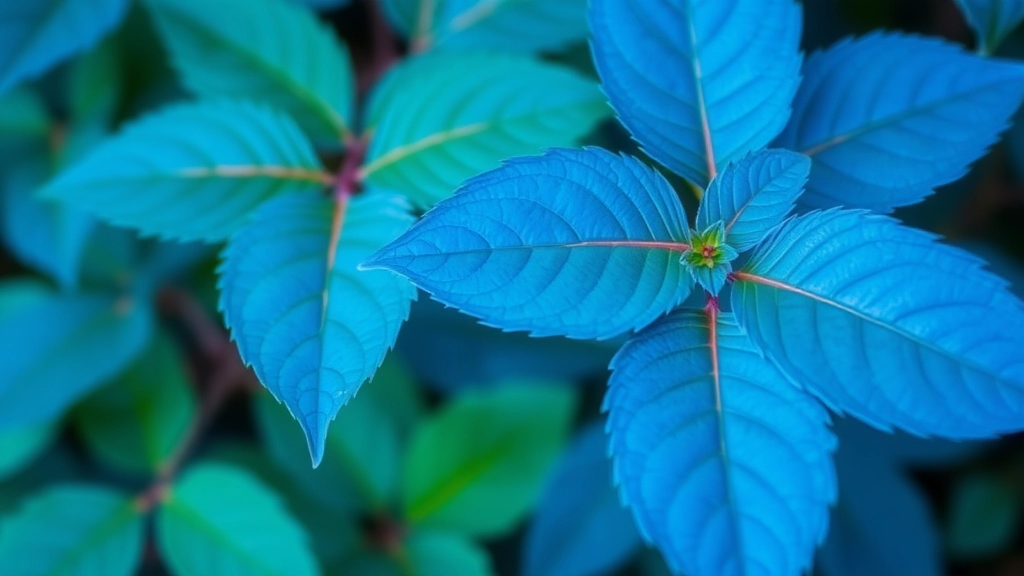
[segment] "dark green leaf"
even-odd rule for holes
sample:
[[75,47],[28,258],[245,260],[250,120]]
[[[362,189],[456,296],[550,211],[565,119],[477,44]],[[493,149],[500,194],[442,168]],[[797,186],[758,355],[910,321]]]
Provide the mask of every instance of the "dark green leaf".
[[1022,516],[1024,488],[1009,478],[1002,478],[993,474],[979,472],[960,478],[954,486],[951,505],[946,527],[946,536],[950,553],[958,559],[971,559],[993,554],[1005,549],[1011,544]]

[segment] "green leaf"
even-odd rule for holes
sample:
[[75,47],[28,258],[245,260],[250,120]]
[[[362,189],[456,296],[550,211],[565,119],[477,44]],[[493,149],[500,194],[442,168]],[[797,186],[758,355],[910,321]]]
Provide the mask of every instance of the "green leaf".
[[7,151],[6,147],[12,143],[17,143],[24,138],[46,138],[51,128],[51,119],[43,101],[36,93],[26,88],[21,88],[0,96],[0,149]]
[[159,31],[185,84],[194,92],[204,97],[225,96],[262,100],[290,114],[313,140],[338,144],[349,134],[352,120],[354,92],[352,73],[347,50],[308,9],[280,0],[262,0],[256,9],[249,0],[147,0]]
[[196,403],[185,368],[184,359],[173,340],[166,334],[158,332],[147,350],[113,383],[102,388],[84,401],[78,408],[75,415],[75,423],[88,447],[101,459],[113,466],[134,472],[157,472],[172,454],[193,419],[196,409]]
[[414,576],[489,576],[495,573],[491,566],[491,560],[486,551],[464,536],[442,532],[422,531],[415,531],[408,536],[405,545],[405,551],[409,563],[412,567]]
[[304,436],[285,406],[276,402],[270,394],[261,394],[254,403],[255,419],[264,444],[273,459],[313,498],[339,511],[383,511],[393,498],[397,485],[399,454],[398,436],[393,422],[372,397],[362,394],[351,400],[329,430],[322,463],[316,470],[310,467]]
[[491,390],[467,392],[453,401],[431,420],[423,424],[414,437],[405,461],[402,493],[405,514],[411,525],[445,529],[482,537],[497,536],[514,527],[525,515],[538,496],[547,472],[565,441],[574,411],[574,395],[567,387],[511,385]]
[[232,576],[306,576],[320,573],[305,532],[288,513],[279,497],[249,474],[240,469],[225,465],[208,463],[195,466],[186,472],[159,508],[156,523],[157,545],[170,570],[179,576],[203,575]]
[[958,480],[954,486],[946,530],[947,541],[951,555],[959,559],[973,559],[1000,552],[1011,544],[1022,516],[1022,507],[1024,503],[1024,489],[1009,479],[986,473],[973,473]]
[[0,480],[6,478],[22,469],[51,443],[57,431],[57,426],[49,422],[44,422],[6,430],[0,432],[0,445],[3,449],[0,453]]
[[308,141],[289,118],[267,107],[244,102],[222,101],[182,104],[145,117],[101,145],[93,153],[61,174],[39,194],[44,197],[66,201],[117,225],[133,227],[146,234],[154,234],[184,240],[222,241],[241,227],[249,213],[267,199],[284,193],[317,192],[332,179],[324,173]]
[[379,408],[391,419],[400,439],[405,440],[425,414],[426,408],[416,379],[409,367],[394,354],[389,354],[374,375],[373,380],[360,390],[362,395],[370,397]]
[[20,509],[0,522],[0,565],[5,575],[18,576],[60,575],[65,576],[128,576],[134,573],[142,558],[143,542],[143,518],[130,497],[112,489],[82,485],[65,485],[48,489],[25,501]]
[[596,84],[570,70],[522,56],[496,53],[434,52],[411,59],[392,70],[375,90],[368,108],[368,130],[372,135],[365,166],[360,169],[360,177],[368,183],[405,194],[424,208],[448,196],[466,179],[493,168],[508,157],[540,153],[544,148],[572,145],[611,112]]

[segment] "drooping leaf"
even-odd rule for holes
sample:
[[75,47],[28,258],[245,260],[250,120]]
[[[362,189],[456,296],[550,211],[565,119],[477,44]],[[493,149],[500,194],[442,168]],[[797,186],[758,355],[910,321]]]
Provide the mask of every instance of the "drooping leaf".
[[611,463],[607,451],[608,442],[602,426],[595,424],[584,429],[569,447],[552,474],[538,506],[536,516],[526,535],[523,564],[525,576],[597,576],[610,573],[627,560],[640,546],[641,540],[631,516],[621,503],[612,483]]
[[157,332],[149,346],[118,379],[89,396],[75,411],[75,422],[83,440],[90,449],[106,463],[131,472],[156,473],[174,452],[195,415],[196,403],[182,355],[169,335]]
[[645,325],[685,300],[692,284],[679,256],[688,248],[689,234],[683,209],[668,183],[661,176],[634,159],[590,148],[582,150],[552,149],[543,156],[508,160],[502,167],[468,181],[457,195],[438,204],[405,234],[373,256],[366,265],[384,267],[403,274],[440,301],[506,330],[528,330],[535,336],[566,335],[575,338],[608,338]]
[[1024,1],[1018,0],[956,0],[968,23],[974,31],[977,37],[979,51],[985,54],[992,54],[1005,37],[1017,27],[1024,18]]
[[540,387],[519,385],[484,391],[469,391],[457,397],[436,416],[422,425],[413,438],[403,469],[402,502],[406,518],[412,525],[453,531],[479,537],[497,536],[511,529],[529,510],[542,489],[546,473],[560,451],[573,415],[574,399],[572,392],[564,387]]
[[597,84],[567,69],[522,56],[497,53],[446,51],[419,56],[396,68],[383,79],[368,109],[369,125],[373,133],[365,165],[361,168],[360,177],[371,184],[406,193],[416,204],[427,207],[448,196],[466,179],[498,166],[500,161],[513,156],[536,154],[549,147],[574,145],[577,139],[587,134],[609,111]]
[[142,560],[143,544],[143,518],[130,497],[112,489],[85,485],[69,484],[48,489],[29,498],[10,516],[0,519],[0,565],[5,573],[14,576],[44,576],[57,574],[71,576],[132,576]]
[[422,50],[432,46],[457,48],[492,49],[523,51],[535,51],[559,49],[570,43],[584,40],[587,34],[586,0],[436,0],[382,0],[384,11],[395,28],[408,39],[414,50]]
[[621,120],[647,154],[670,169],[703,188],[724,167],[749,152],[764,147],[781,131],[789,117],[791,102],[799,82],[801,10],[792,0],[677,0],[653,3],[642,0],[592,0],[590,10],[594,59],[606,94]]
[[419,530],[413,532],[406,538],[405,549],[415,576],[493,576],[495,572],[491,565],[491,559],[486,550],[465,536],[451,533]]
[[332,180],[323,170],[310,144],[289,118],[268,108],[240,101],[217,101],[177,105],[139,120],[57,177],[40,195],[79,206],[114,224],[132,227],[145,233],[185,240],[221,241],[239,229],[256,206],[270,198],[289,192],[314,194]]
[[334,423],[327,434],[323,461],[316,471],[310,467],[303,436],[285,407],[279,404],[268,394],[261,395],[254,404],[255,418],[264,446],[277,465],[291,477],[308,495],[342,514],[350,514],[354,511],[365,512],[383,512],[394,499],[397,486],[400,448],[396,429],[375,400],[364,393],[351,400],[344,410],[343,416]]
[[178,576],[209,574],[224,576],[315,576],[320,573],[316,560],[310,548],[308,536],[287,511],[279,497],[249,474],[238,468],[223,464],[204,463],[187,470],[158,508],[155,527],[157,546],[168,567]]
[[687,576],[760,574],[795,575],[803,573],[827,530],[829,509],[837,493],[831,453],[837,444],[827,425],[829,418],[824,408],[797,387],[750,341],[731,316],[683,310],[673,313],[635,335],[616,356],[605,402],[616,478],[644,536],[658,546],[674,570]]
[[1024,95],[1024,65],[970,55],[957,46],[938,40],[904,35],[875,33],[858,39],[848,39],[810,57],[803,71],[804,79],[795,100],[792,120],[774,144],[800,152],[814,160],[803,203],[811,207],[861,207],[881,212],[918,202],[932,193],[935,187],[957,180],[965,174],[969,165],[984,154],[1006,127]]
[[726,242],[739,252],[750,249],[760,242],[772,228],[781,223],[794,206],[797,199],[801,193],[811,166],[810,160],[802,155],[782,150],[766,150],[751,154],[728,166],[713,180],[704,194],[696,218],[696,228],[701,231],[719,221],[725,222]]
[[974,559],[998,553],[1006,549],[1013,543],[1018,525],[1024,515],[1024,490],[1013,476],[1003,477],[990,473],[975,473],[959,478],[953,488],[948,521],[946,529],[948,545],[951,554],[957,559]]
[[0,350],[18,352],[0,354],[0,431],[51,420],[61,415],[68,406],[123,369],[148,344],[153,320],[149,303],[129,294],[74,293],[65,295],[55,294],[35,301],[3,317],[0,327]]
[[364,194],[342,202],[311,194],[290,194],[266,203],[228,244],[220,271],[221,309],[244,361],[253,367],[262,382],[278,400],[283,402],[305,431],[314,466],[322,460],[328,424],[365,381],[370,379],[397,337],[402,322],[407,318],[411,301],[416,297],[415,289],[406,280],[387,271],[359,271],[357,264],[407,228],[412,220],[401,197],[381,192]]
[[284,0],[263,0],[255,10],[249,0],[146,0],[175,66],[189,89],[204,97],[227,97],[253,99],[270,104],[292,116],[311,138],[319,142],[338,145],[348,136],[352,121],[354,89],[352,72],[347,49],[309,9]]
[[984,437],[1023,428],[1024,400],[1024,304],[1006,290],[1006,282],[983,270],[983,262],[966,252],[936,243],[933,235],[903,227],[890,218],[859,211],[830,210],[808,214],[790,221],[756,251],[747,265],[737,274],[732,306],[745,329],[793,377],[837,411],[847,412],[881,429],[897,427],[919,435],[964,438]]
[[88,2],[77,0],[38,0],[30,2],[0,2],[0,94],[22,81],[36,77],[64,59],[93,45],[120,22],[127,10],[129,0],[92,0]]

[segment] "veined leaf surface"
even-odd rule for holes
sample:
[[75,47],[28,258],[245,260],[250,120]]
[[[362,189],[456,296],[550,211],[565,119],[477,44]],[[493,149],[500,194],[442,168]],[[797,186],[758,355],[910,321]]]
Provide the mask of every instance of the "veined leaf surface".
[[1024,0],[955,0],[977,37],[979,50],[983,53],[990,54],[997,48],[1004,38],[1018,26],[1024,18]]
[[1024,304],[1008,292],[1006,282],[982,269],[984,262],[965,251],[936,243],[933,235],[903,227],[889,217],[836,209],[804,215],[784,224],[734,277],[733,308],[743,327],[786,371],[835,410],[850,413],[882,430],[897,427],[919,435],[957,438],[984,437],[1024,428]]
[[412,221],[407,204],[398,196],[381,192],[360,195],[340,203],[316,194],[289,194],[266,203],[253,216],[249,224],[228,242],[220,272],[221,308],[244,361],[250,365],[275,398],[285,403],[305,431],[314,466],[322,460],[328,425],[340,409],[374,373],[395,340],[416,293],[410,282],[386,270],[359,271],[357,264],[406,229]]
[[145,233],[185,240],[222,241],[240,228],[253,210],[267,199],[289,192],[316,193],[333,179],[324,172],[309,142],[289,118],[266,107],[239,101],[180,104],[137,121],[60,175],[41,192],[42,196],[73,204],[115,224],[132,227]]
[[750,574],[796,576],[804,572],[827,529],[829,509],[837,494],[831,451],[836,447],[824,407],[798,388],[756,348],[730,315],[680,310],[641,331],[626,344],[613,361],[606,404],[615,476],[645,538],[656,544],[675,571],[691,576],[736,576]]
[[250,0],[145,0],[153,13],[155,22],[186,85],[200,96],[255,99],[272,105],[293,117],[312,139],[320,143],[340,145],[351,129],[355,91],[352,72],[347,49],[310,10],[284,0],[261,0],[256,10]]
[[417,205],[428,207],[451,194],[464,180],[497,166],[506,157],[540,153],[544,147],[571,146],[610,112],[596,84],[572,71],[523,56],[496,53],[447,51],[420,56],[398,67],[382,80],[368,108],[368,122],[373,135],[361,177],[371,184],[406,193]]
[[1024,96],[1024,65],[966,54],[960,47],[938,40],[905,35],[876,33],[861,38],[845,40],[807,59],[803,81],[795,100],[792,120],[774,144],[811,156],[814,164],[802,203],[817,208],[841,206],[887,212],[897,207],[916,203],[932,193],[935,187],[957,180],[997,140]]
[[682,205],[665,179],[636,160],[591,147],[583,150],[555,149],[542,156],[508,160],[502,167],[468,181],[456,195],[439,203],[406,233],[373,256],[366,266],[387,268],[403,274],[440,301],[506,330],[527,330],[538,336],[557,335],[604,339],[644,326],[688,297],[692,282],[680,259],[690,240]]
[[645,0],[591,0],[590,11],[594,59],[604,90],[622,122],[651,157],[702,188],[727,164],[768,144],[785,126],[799,81],[801,8],[791,0],[675,0],[656,2]]

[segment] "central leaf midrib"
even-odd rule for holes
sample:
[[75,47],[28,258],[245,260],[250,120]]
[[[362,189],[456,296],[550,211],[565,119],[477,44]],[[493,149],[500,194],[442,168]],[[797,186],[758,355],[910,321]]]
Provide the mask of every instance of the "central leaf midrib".
[[97,528],[76,544],[53,568],[50,574],[60,574],[83,556],[98,542],[105,540],[114,534],[120,529],[130,524],[131,520],[137,515],[132,502],[125,502],[117,507],[99,524]]
[[[180,499],[173,499],[165,506],[165,513],[174,513],[187,524],[195,528],[209,537],[243,563],[252,568],[259,574],[275,574],[269,566],[262,563],[259,557],[249,554],[248,550],[240,547],[218,526],[209,521],[197,510]],[[281,576],[290,576],[286,574],[275,573]]]

